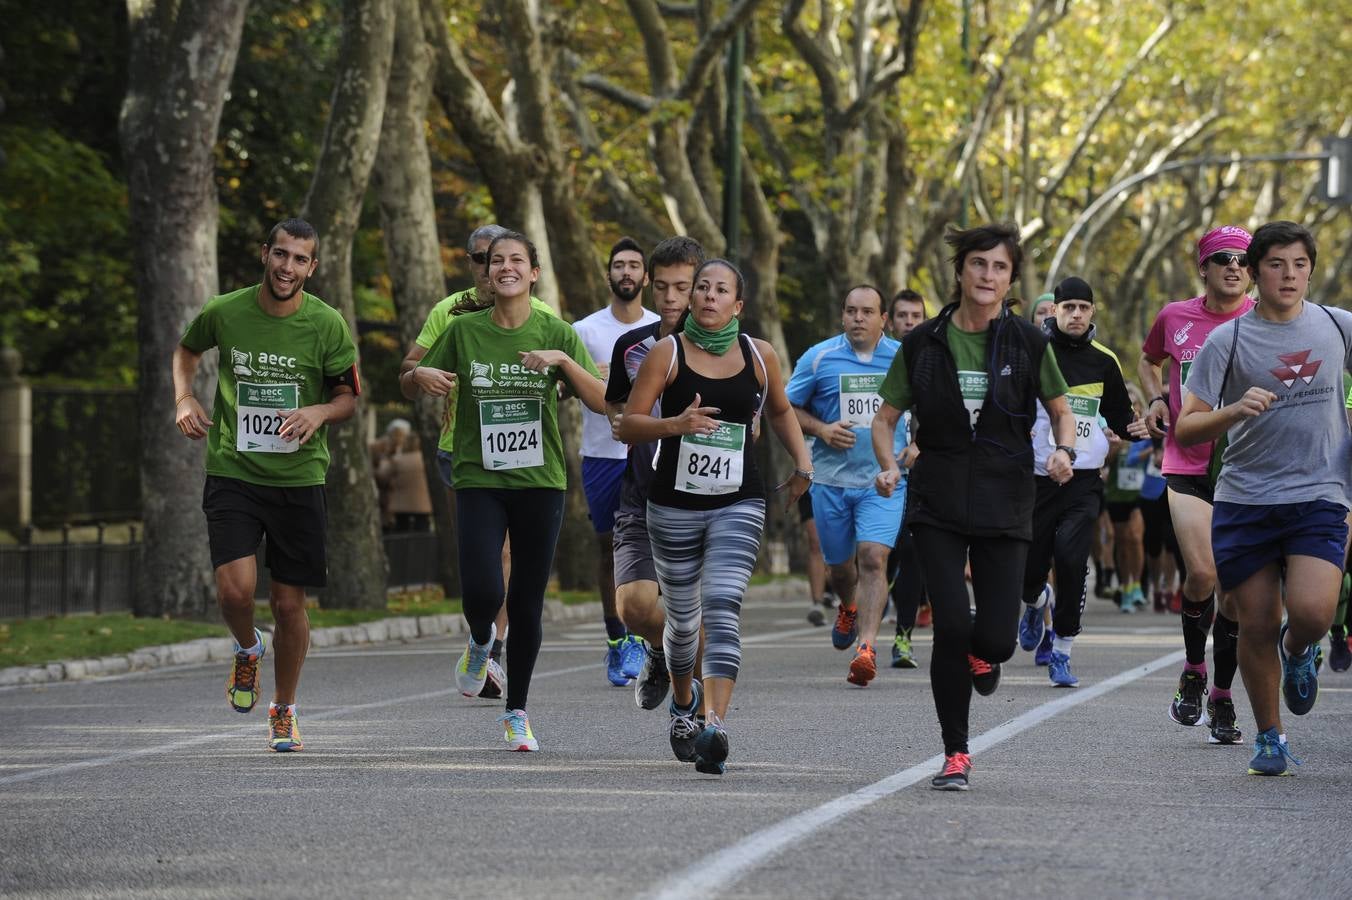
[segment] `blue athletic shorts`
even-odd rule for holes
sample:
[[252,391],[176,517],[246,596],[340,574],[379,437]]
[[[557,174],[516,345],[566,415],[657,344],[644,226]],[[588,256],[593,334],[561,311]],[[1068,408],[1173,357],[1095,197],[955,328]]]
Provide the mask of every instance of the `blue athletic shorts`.
[[845,488],[816,484],[811,487],[812,505],[824,560],[829,565],[840,565],[854,558],[857,543],[868,541],[894,547],[905,507],[905,483],[901,482],[890,498],[881,497],[873,487]]
[[1309,556],[1326,560],[1339,568],[1343,567],[1348,531],[1346,521],[1348,510],[1342,505],[1323,500],[1270,505],[1247,505],[1219,501],[1214,504],[1212,518],[1213,551],[1218,580],[1223,590],[1233,590],[1270,563],[1292,556]]
[[588,504],[590,519],[596,532],[601,534],[613,531],[615,514],[619,507],[621,492],[621,482],[627,463],[627,459],[618,459],[583,457],[581,467],[584,493]]

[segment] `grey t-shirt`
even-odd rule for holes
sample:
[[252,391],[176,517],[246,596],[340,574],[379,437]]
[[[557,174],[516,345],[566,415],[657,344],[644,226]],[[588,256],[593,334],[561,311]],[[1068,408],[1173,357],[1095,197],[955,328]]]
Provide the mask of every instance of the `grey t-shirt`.
[[[1352,368],[1352,312],[1305,303],[1298,317],[1282,324],[1258,317],[1253,310],[1212,330],[1191,368],[1185,388],[1213,408],[1238,401],[1251,386],[1270,389],[1278,399],[1258,417],[1242,420],[1229,428],[1221,475],[1215,491],[1215,500],[1246,505],[1274,505],[1322,499],[1352,508],[1352,444],[1343,397],[1343,370]],[[1218,397],[1237,326],[1240,332],[1223,398]]]

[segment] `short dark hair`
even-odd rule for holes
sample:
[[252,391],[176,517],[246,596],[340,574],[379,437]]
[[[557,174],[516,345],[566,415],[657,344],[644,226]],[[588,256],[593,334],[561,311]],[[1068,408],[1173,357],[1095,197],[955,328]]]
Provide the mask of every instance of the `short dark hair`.
[[271,229],[263,246],[272,247],[280,233],[284,232],[292,237],[302,240],[309,240],[313,242],[313,258],[318,258],[319,242],[319,236],[315,228],[305,220],[293,217],[276,223]]
[[624,236],[619,239],[611,248],[607,264],[607,269],[612,265],[615,257],[618,253],[626,251],[632,251],[638,254],[641,262],[645,265],[645,273],[646,271],[646,259],[645,254],[640,245],[632,237]]
[[703,271],[711,266],[718,265],[729,269],[735,277],[736,293],[735,300],[745,300],[745,283],[741,271],[731,262],[722,258],[712,258],[704,261],[695,271],[694,279],[697,283]]
[[1303,244],[1312,269],[1316,261],[1317,252],[1315,240],[1310,231],[1300,224],[1290,221],[1283,220],[1266,223],[1254,232],[1247,250],[1248,265],[1252,273],[1256,274],[1257,267],[1267,252],[1276,247],[1282,247],[1299,242]]
[[919,303],[922,307],[922,311],[927,312],[924,299],[922,295],[915,291],[910,289],[902,289],[893,296],[888,312],[889,317],[896,315],[896,307],[898,303],[903,302]]
[[529,261],[533,268],[539,268],[540,264],[536,246],[521,232],[507,230],[492,240],[487,251],[490,260],[494,250],[499,243],[506,241],[513,241],[521,243],[527,248]]
[[666,267],[683,264],[689,264],[696,267],[700,266],[705,260],[703,248],[695,239],[682,235],[668,238],[658,243],[648,259],[647,272],[654,272],[659,266]]
[[953,299],[961,299],[959,281],[966,257],[973,252],[989,251],[998,246],[1004,246],[1012,260],[1011,283],[1019,278],[1023,253],[1020,244],[1020,231],[1015,225],[1007,223],[991,223],[964,230],[950,230],[943,239],[954,250],[951,260],[954,266],[955,280],[953,288]]
[[885,315],[885,311],[886,300],[880,289],[873,285],[868,283],[862,283],[851,286],[842,296],[841,305],[842,312],[844,309],[844,305],[850,294],[857,290],[868,290],[873,292],[878,298],[878,307],[880,315]]

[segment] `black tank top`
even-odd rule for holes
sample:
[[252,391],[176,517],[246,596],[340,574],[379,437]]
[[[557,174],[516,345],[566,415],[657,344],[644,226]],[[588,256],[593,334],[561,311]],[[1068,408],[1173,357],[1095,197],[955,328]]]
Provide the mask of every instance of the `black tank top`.
[[[753,423],[760,410],[763,387],[759,382],[749,336],[739,333],[738,342],[745,365],[738,373],[726,378],[711,378],[691,370],[686,363],[683,342],[676,336],[676,375],[660,399],[665,418],[675,418],[691,404],[698,392],[701,406],[718,408],[720,412],[711,418],[730,425],[709,438],[671,437],[662,439],[649,499],[660,505],[689,510],[718,509],[748,498],[764,498],[765,492],[752,449]],[[730,489],[737,480],[737,460],[740,464],[740,486]]]

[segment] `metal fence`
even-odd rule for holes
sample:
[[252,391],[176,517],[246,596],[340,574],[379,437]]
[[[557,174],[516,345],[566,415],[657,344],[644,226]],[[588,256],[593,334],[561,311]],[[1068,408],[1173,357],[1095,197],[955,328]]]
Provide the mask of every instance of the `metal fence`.
[[[40,543],[0,545],[0,618],[36,618],[80,613],[123,612],[133,609],[142,544],[134,538],[132,543]],[[435,533],[389,534],[383,538],[390,565],[387,586],[394,591],[438,585],[438,546]],[[268,597],[268,573],[260,550],[257,596],[261,599]]]

